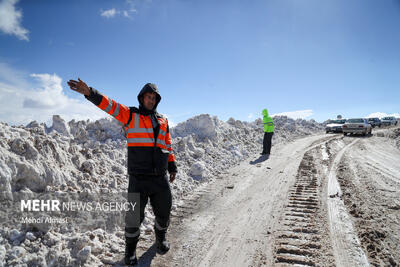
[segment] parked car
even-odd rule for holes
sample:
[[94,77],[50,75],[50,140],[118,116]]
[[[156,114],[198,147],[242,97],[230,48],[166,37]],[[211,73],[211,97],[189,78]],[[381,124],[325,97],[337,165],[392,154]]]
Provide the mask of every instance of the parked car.
[[326,133],[333,132],[342,132],[342,126],[346,121],[346,119],[340,119],[336,120],[332,120],[329,124],[326,125]]
[[395,117],[391,116],[387,117],[385,117],[381,119],[382,125],[385,126],[397,125],[397,119]]
[[377,126],[380,127],[382,126],[382,123],[380,119],[378,118],[369,118],[368,121],[371,125],[373,128]]
[[373,133],[372,132],[372,128],[371,124],[369,124],[367,119],[361,118],[351,118],[353,119],[349,119],[342,125],[343,133],[344,135],[351,134],[361,134],[365,136],[365,135]]

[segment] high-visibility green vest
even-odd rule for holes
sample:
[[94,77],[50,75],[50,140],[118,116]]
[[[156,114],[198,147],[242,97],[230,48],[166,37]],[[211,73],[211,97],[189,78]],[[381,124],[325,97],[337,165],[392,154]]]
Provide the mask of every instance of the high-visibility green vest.
[[268,115],[268,111],[269,110],[265,109],[262,111],[264,127],[264,132],[274,132],[274,124],[273,119]]

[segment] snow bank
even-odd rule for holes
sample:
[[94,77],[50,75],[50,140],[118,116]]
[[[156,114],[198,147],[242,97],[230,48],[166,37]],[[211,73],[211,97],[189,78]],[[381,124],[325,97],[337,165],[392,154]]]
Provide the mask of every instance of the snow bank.
[[398,127],[394,128],[393,128],[387,131],[379,131],[376,135],[379,137],[384,137],[392,139],[395,143],[396,147],[400,149],[400,128]]
[[[82,194],[99,193],[126,192],[128,185],[128,178],[126,168],[126,142],[122,132],[121,124],[112,118],[98,120],[94,122],[73,120],[67,123],[60,116],[54,115],[52,127],[48,128],[45,124],[33,121],[26,126],[13,126],[0,122],[0,201],[4,202],[15,198],[17,193],[29,194],[62,191]],[[260,119],[253,122],[242,122],[232,118],[225,122],[206,114],[202,114],[170,128],[179,172],[176,180],[172,185],[174,203],[190,192],[199,184],[219,175],[262,149],[263,125]],[[107,262],[106,252],[113,249],[122,255],[124,240],[123,228],[110,232],[95,228],[88,231],[81,229],[52,225],[47,228],[18,225],[6,225],[0,229],[0,263],[5,262],[9,265],[23,264],[45,266],[83,265],[89,260],[91,266]],[[299,137],[323,131],[323,126],[315,121],[295,120],[282,116],[274,117],[276,129],[272,144],[292,140]],[[146,218],[141,227],[145,236],[151,234],[154,217],[149,207],[146,211]]]

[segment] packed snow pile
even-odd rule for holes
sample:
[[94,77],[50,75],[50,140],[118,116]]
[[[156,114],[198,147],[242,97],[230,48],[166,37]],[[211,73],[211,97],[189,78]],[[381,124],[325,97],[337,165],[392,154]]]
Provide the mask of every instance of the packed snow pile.
[[388,131],[381,131],[377,133],[377,136],[380,137],[384,137],[388,138],[393,139],[394,142],[397,148],[400,149],[400,127],[396,127],[392,129],[391,129]]
[[[262,149],[263,132],[263,124],[261,119],[249,123],[230,118],[227,122],[223,122],[216,117],[212,117],[207,114],[202,114],[177,125],[170,130],[173,138],[173,145],[181,174],[185,179],[192,180],[192,178],[198,180],[209,177],[217,176],[228,168],[246,159],[251,155],[255,153],[260,153]],[[273,143],[279,143],[285,141],[289,141],[299,137],[323,131],[324,127],[315,121],[295,120],[291,119],[285,116],[274,117],[275,125],[275,133],[273,137]]]
[[[73,192],[82,195],[126,192],[128,185],[126,154],[126,142],[122,132],[121,124],[112,118],[93,121],[75,121],[65,122],[60,116],[54,115],[52,127],[34,121],[25,126],[11,126],[0,122],[0,202],[16,200],[18,193],[24,195],[54,192]],[[190,192],[198,185],[222,174],[229,168],[262,151],[263,125],[260,119],[253,122],[243,122],[231,118],[226,123],[205,113],[192,118],[170,129],[179,172],[176,180],[172,185],[174,203]],[[18,223],[14,225],[3,225],[0,229],[0,266],[17,266],[23,264],[35,266],[76,266],[80,265],[95,266],[110,262],[111,254],[123,254],[124,234],[123,228],[106,231],[100,228],[82,229],[77,225],[50,224],[46,227],[33,223]],[[323,132],[323,126],[315,121],[295,120],[285,117],[275,117],[275,133],[272,144],[293,140],[302,136]],[[146,218],[142,226],[142,236],[146,238],[151,235],[154,217],[150,209],[146,209]],[[2,209],[0,217],[7,216]]]

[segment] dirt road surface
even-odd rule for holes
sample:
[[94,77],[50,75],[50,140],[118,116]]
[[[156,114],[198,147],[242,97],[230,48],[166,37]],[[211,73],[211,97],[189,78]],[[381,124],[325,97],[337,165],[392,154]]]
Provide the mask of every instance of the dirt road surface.
[[178,204],[178,208],[173,211],[170,229],[167,236],[172,246],[170,252],[162,256],[156,254],[150,241],[141,241],[138,252],[140,266],[355,266],[398,266],[400,261],[400,151],[395,139],[386,137],[390,134],[395,136],[400,128],[375,130],[372,136],[360,137],[337,134],[328,134],[311,136],[288,143],[274,146],[270,159],[255,156],[200,187]]

